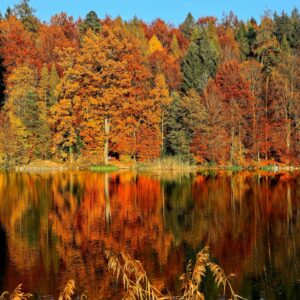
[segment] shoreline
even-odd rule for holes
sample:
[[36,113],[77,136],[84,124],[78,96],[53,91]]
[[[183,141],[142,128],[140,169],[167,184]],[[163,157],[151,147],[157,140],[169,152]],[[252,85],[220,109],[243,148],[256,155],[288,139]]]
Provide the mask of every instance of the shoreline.
[[109,172],[126,170],[146,172],[151,171],[180,171],[189,172],[214,171],[216,172],[220,171],[235,172],[248,171],[287,172],[300,171],[300,166],[279,164],[254,166],[256,165],[242,166],[218,165],[212,166],[191,164],[175,161],[169,158],[161,161],[160,160],[146,163],[127,163],[118,161],[114,161],[107,165],[102,164],[96,165],[86,165],[63,163],[52,161],[42,161],[42,160],[33,162],[26,165],[14,166],[7,168],[0,168],[1,171],[30,172],[48,172],[57,171],[59,172],[72,170],[77,171],[82,170],[94,172]]

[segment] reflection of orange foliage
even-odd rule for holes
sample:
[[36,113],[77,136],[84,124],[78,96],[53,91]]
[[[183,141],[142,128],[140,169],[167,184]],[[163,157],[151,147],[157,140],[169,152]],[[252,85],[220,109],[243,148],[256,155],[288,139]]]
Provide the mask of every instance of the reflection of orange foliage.
[[[161,193],[159,181],[153,181],[146,177],[136,177],[130,173],[107,175],[82,173],[68,177],[69,190],[62,193],[57,189],[53,190],[55,207],[54,212],[50,215],[53,223],[53,229],[60,241],[57,248],[60,256],[63,260],[67,270],[76,270],[77,282],[90,287],[89,295],[94,296],[99,295],[100,291],[99,280],[103,281],[102,288],[108,293],[109,278],[99,278],[94,270],[104,266],[103,249],[112,249],[116,252],[126,250],[132,254],[137,253],[145,253],[140,260],[146,261],[150,271],[155,267],[149,256],[148,250],[158,254],[157,261],[166,261],[170,248],[171,238],[170,234],[164,234],[162,219],[160,217],[161,204],[160,197]],[[79,199],[74,190],[83,189],[84,192]]]
[[[202,210],[204,215],[210,212],[209,224],[207,228],[206,243],[210,245],[211,251],[225,270],[236,273],[241,281],[243,274],[251,272],[255,274],[262,274],[264,265],[271,258],[276,267],[281,271],[285,263],[286,247],[290,249],[295,241],[288,237],[284,238],[289,231],[298,200],[295,193],[296,181],[291,180],[290,175],[263,172],[254,175],[248,171],[234,175],[220,174],[213,178],[207,178],[204,182],[202,177],[195,179],[192,190],[197,206]],[[266,246],[268,242],[272,246],[268,251]],[[293,177],[297,178],[297,173]]]
[[112,291],[110,279],[105,270],[106,262],[102,251],[108,248],[115,252],[126,251],[133,257],[142,261],[151,280],[158,288],[162,289],[167,286],[171,291],[179,291],[178,279],[189,256],[205,244],[210,246],[212,254],[224,268],[227,273],[235,272],[239,279],[235,281],[237,291],[243,283],[243,274],[259,276],[264,272],[263,266],[271,263],[275,269],[282,271],[289,282],[293,282],[297,275],[291,273],[284,267],[294,256],[286,257],[286,247],[290,253],[297,250],[299,243],[298,199],[297,194],[298,174],[272,173],[262,172],[254,174],[248,171],[237,174],[221,172],[212,175],[200,175],[192,176],[181,174],[177,182],[174,176],[141,175],[128,172],[105,174],[85,172],[73,172],[53,174],[20,174],[14,173],[0,174],[0,220],[8,236],[7,245],[9,258],[12,263],[6,271],[5,282],[7,289],[11,289],[19,282],[24,282],[27,290],[39,289],[41,293],[56,293],[56,288],[61,291],[69,278],[74,278],[80,290],[86,289],[90,298],[101,295],[105,298],[119,299],[118,291]]

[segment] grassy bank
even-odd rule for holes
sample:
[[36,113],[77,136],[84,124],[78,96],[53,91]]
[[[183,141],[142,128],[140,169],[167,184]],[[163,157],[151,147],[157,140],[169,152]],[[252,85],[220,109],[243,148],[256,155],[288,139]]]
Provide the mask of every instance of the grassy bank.
[[208,164],[198,165],[197,169],[200,170],[204,170],[225,171],[232,172],[247,171],[245,170],[252,171],[257,171],[278,172],[282,172],[286,171],[287,172],[300,170],[300,166],[296,165],[288,165],[280,163],[274,162],[270,163],[267,161],[263,161],[259,163],[255,162],[244,165],[210,165]]
[[95,165],[90,167],[89,166],[89,170],[95,172],[110,172],[119,170],[119,167],[118,167],[114,165]]
[[15,169],[16,171],[27,172],[35,172],[54,171],[61,171],[66,170],[69,168],[67,164],[65,164],[53,161],[47,160],[36,160],[26,165],[16,166],[13,168],[9,168],[11,169]]
[[177,157],[164,157],[156,160],[145,162],[124,161],[112,160],[109,165],[90,163],[86,160],[83,164],[81,161],[76,161],[72,164],[65,162],[46,160],[36,160],[29,163],[29,164],[17,166],[12,166],[8,168],[3,168],[3,170],[12,170],[24,172],[38,172],[76,170],[88,170],[94,172],[108,172],[117,171],[123,169],[141,171],[194,171],[198,170],[203,171],[222,171],[237,172],[247,170],[252,171],[256,171],[260,170],[270,172],[286,172],[300,170],[300,167],[295,165],[286,165],[282,163],[278,163],[273,161],[262,161],[259,163],[255,162],[244,165],[220,165],[207,163],[203,164],[194,164]]

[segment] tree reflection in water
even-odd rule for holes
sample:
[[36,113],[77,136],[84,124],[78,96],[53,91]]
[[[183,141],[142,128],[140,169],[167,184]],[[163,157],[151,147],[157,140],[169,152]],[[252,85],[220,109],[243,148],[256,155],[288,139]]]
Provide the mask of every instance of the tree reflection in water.
[[[168,288],[176,294],[180,288],[178,279],[189,259],[194,259],[196,253],[205,245],[210,245],[211,253],[227,273],[236,273],[237,277],[234,281],[234,288],[240,294],[250,299],[299,299],[299,256],[300,252],[299,173],[288,174],[256,173],[245,172],[232,174],[224,172],[212,174],[138,174],[131,172],[111,173],[68,172],[36,174],[16,173],[0,173],[0,209],[1,239],[0,290],[12,289],[22,281],[26,290],[37,291],[42,295],[57,295],[71,277],[75,280],[80,291],[85,289],[92,300],[101,294],[104,299],[119,299],[121,290],[111,279],[106,270],[106,262],[102,251],[109,248],[115,252],[127,251],[132,257],[141,260],[153,284],[159,289]],[[205,285],[205,292],[209,300],[217,297],[217,292],[209,275]]]

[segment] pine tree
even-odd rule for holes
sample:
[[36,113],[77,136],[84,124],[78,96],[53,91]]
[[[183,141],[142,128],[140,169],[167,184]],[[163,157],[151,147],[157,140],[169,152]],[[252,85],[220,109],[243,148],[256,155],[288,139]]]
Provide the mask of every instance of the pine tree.
[[180,157],[186,160],[191,159],[190,148],[190,141],[185,130],[182,117],[183,119],[182,101],[178,93],[174,92],[172,95],[172,101],[167,113],[166,127],[165,150],[166,154],[175,156]]
[[294,8],[291,14],[291,21],[293,28],[291,36],[289,41],[290,45],[293,49],[298,49],[300,45],[300,16],[299,12],[297,8]]
[[186,93],[190,89],[194,89],[199,92],[200,92],[204,89],[209,78],[214,76],[216,72],[218,64],[219,59],[219,55],[213,40],[210,38],[208,36],[204,30],[198,29],[194,31],[194,35],[193,40],[182,63],[182,71],[183,75],[182,90]]
[[236,30],[235,36],[237,41],[239,45],[241,57],[242,60],[245,60],[248,56],[250,52],[249,39],[248,41],[247,32],[244,22],[240,22]]
[[285,54],[290,55],[291,53],[291,49],[289,45],[288,41],[285,34],[284,36],[283,34],[283,37],[281,41],[280,47],[282,52],[287,53]]
[[35,11],[29,4],[29,0],[22,0],[20,3],[15,5],[13,10],[13,14],[17,16],[17,18],[21,20],[25,28],[29,31],[33,32],[37,32],[39,24],[38,20],[34,15]]
[[13,12],[11,8],[9,7],[7,7],[5,14],[5,19],[9,19],[13,14]]
[[185,19],[183,23],[181,24],[179,28],[186,38],[190,39],[195,26],[195,20],[192,14],[190,13],[189,12]]
[[256,30],[251,23],[249,23],[247,24],[248,28],[246,36],[248,40],[249,46],[249,51],[250,51],[249,55],[254,56],[254,49],[257,42],[256,40],[257,36],[257,32]]
[[293,25],[291,20],[289,16],[284,12],[282,12],[280,16],[275,13],[273,18],[274,22],[274,34],[276,37],[279,43],[281,43],[284,37],[284,35],[287,41],[292,40],[293,30]]
[[82,33],[86,33],[89,29],[95,32],[99,32],[101,29],[100,21],[95,11],[90,11],[86,16],[83,22],[83,23],[80,24],[80,30]]

